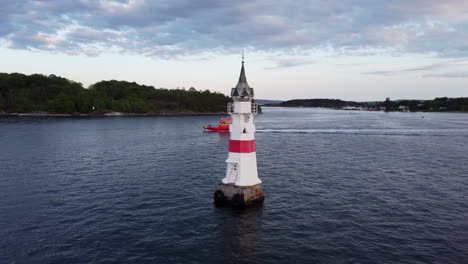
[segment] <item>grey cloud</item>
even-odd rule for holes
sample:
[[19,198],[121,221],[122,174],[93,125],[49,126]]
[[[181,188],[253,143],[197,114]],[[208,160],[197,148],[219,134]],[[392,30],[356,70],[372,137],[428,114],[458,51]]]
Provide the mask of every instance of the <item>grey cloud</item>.
[[389,76],[395,75],[401,73],[401,71],[373,71],[369,72],[365,72],[362,74],[372,75]]
[[448,72],[447,73],[431,74],[427,74],[421,76],[424,78],[468,78],[468,72]]
[[[435,71],[445,70],[456,67],[464,66],[468,66],[468,60],[464,59],[458,59],[456,60],[452,60],[440,63],[433,64],[410,68],[395,70],[381,71],[377,71],[365,72],[362,74],[373,75],[388,76],[392,76],[407,73],[421,73]],[[449,74],[443,73],[428,73],[430,74],[425,74],[421,77],[433,77],[437,76],[442,77],[448,77]]]
[[266,67],[265,69],[271,70],[272,69],[284,68],[289,67],[293,67],[305,65],[314,64],[318,62],[312,60],[308,60],[297,58],[272,58],[269,60],[275,62],[276,65],[271,67]]
[[400,71],[401,72],[417,72],[434,70],[441,69],[453,66],[459,64],[449,62],[447,63],[441,63],[428,65],[417,67],[405,69]]
[[235,2],[224,0],[164,0],[154,1],[134,0],[130,1],[118,0],[4,0],[0,6],[0,40],[15,48],[45,50],[57,52],[67,52],[72,48],[74,53],[93,54],[99,53],[96,45],[115,51],[150,56],[182,56],[216,50],[238,50],[242,48],[265,51],[286,52],[292,49],[313,50],[327,49],[339,54],[344,52],[355,56],[368,56],[370,50],[432,54],[442,57],[468,57],[468,4],[460,0],[440,1],[436,0],[392,1],[359,0],[337,1],[302,0],[275,3],[265,0],[240,0]]

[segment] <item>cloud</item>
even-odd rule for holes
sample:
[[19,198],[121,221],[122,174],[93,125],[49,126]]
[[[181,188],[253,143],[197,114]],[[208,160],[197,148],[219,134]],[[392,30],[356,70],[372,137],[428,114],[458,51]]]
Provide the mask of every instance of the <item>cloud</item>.
[[436,74],[427,74],[421,76],[424,78],[468,78],[468,71],[466,72],[451,72]]
[[401,72],[402,71],[372,71],[370,72],[364,72],[363,74],[369,75],[386,76],[390,76],[395,75]]
[[[394,70],[380,71],[363,72],[363,74],[372,75],[389,76],[393,76],[408,73],[417,73],[430,72],[450,69],[453,68],[457,68],[465,66],[465,68],[468,64],[468,60],[464,59],[458,59],[456,60],[452,60],[444,62],[426,65],[410,68]],[[421,77],[437,77],[435,76],[444,77],[449,77],[450,73],[429,73],[431,74],[426,74]],[[457,72],[453,77],[457,76]]]
[[269,60],[274,62],[276,65],[271,67],[267,67],[264,69],[269,69],[267,70],[282,68],[293,67],[312,64],[318,63],[317,62],[313,60],[309,60],[298,58],[270,58]]
[[464,0],[415,0],[411,1],[403,0],[388,1],[362,0],[332,1],[306,0],[284,1],[274,4],[266,0],[239,0],[234,2],[225,0],[162,0],[156,1],[132,0],[3,0],[0,9],[0,42],[12,48],[79,54],[110,52],[126,53],[162,57],[183,56],[215,51],[225,52],[245,48],[257,51],[287,52],[292,49],[301,50],[330,50],[337,54],[356,56],[367,56],[375,51],[388,52],[429,54],[441,57],[468,57],[468,3]]

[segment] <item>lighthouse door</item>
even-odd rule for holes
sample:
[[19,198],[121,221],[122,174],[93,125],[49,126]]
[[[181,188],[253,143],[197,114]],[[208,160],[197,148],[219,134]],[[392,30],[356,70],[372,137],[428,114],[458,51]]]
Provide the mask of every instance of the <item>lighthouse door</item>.
[[235,183],[237,178],[238,172],[238,163],[228,163],[227,174],[227,182],[230,183]]

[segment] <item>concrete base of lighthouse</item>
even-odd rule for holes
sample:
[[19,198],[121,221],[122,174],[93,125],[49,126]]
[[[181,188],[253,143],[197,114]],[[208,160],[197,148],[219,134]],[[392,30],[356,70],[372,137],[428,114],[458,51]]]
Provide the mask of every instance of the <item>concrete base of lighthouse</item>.
[[235,207],[243,207],[260,202],[264,200],[264,195],[262,183],[251,186],[237,186],[233,184],[220,184],[216,185],[216,190],[214,194],[214,199],[216,204],[230,204]]

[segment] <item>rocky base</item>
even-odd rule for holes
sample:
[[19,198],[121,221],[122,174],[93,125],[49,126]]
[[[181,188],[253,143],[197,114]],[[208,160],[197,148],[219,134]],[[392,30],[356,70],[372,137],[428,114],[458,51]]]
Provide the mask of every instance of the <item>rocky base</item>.
[[216,204],[230,204],[235,207],[244,207],[264,200],[264,194],[261,183],[256,185],[250,186],[237,186],[233,184],[220,184],[216,185],[216,190],[214,194],[214,200]]

